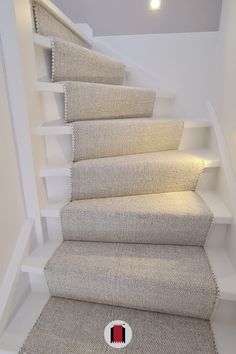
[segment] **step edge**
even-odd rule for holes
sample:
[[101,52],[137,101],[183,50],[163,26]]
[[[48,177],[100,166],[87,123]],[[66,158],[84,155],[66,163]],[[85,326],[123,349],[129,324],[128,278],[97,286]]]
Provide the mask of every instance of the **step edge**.
[[[197,191],[197,192],[205,202],[208,206],[213,212],[213,224],[219,224],[228,225],[232,223],[233,219],[232,213],[229,210],[218,194],[214,191]],[[57,202],[53,203],[53,202],[49,203],[43,208],[40,209],[41,217],[45,217],[45,218],[49,217],[54,217],[59,218],[60,216],[61,210],[64,206],[70,202],[70,200],[63,200],[65,201]],[[216,212],[216,208],[217,206],[217,210]]]
[[[225,256],[222,249],[218,247],[205,247],[206,252],[214,273],[219,289],[219,299],[223,300],[232,301],[236,301],[236,286],[234,290],[229,291],[225,285],[222,277],[218,275],[216,271],[215,270],[215,266],[212,262],[212,255],[215,250],[222,256],[225,257]],[[38,261],[39,257],[40,256],[34,257],[32,255],[27,258],[26,259],[21,268],[22,272],[32,274],[44,274],[44,267],[50,258],[51,257],[46,257],[42,255],[45,253],[45,249],[49,246],[47,242],[45,245],[41,247],[42,253],[41,261],[41,266],[38,265]],[[232,273],[232,269],[231,268],[228,270],[230,274]],[[233,275],[236,280],[236,274],[235,270]],[[59,247],[55,245],[55,250]],[[227,257],[227,261],[230,262],[228,258]]]
[[[45,166],[40,168],[40,177],[44,178],[49,177],[70,177],[71,175],[71,169],[72,165],[64,165],[66,166],[61,165],[63,166],[53,167]],[[220,166],[220,161],[218,160],[214,160],[216,161],[206,161],[204,167],[206,169],[219,168]]]
[[[64,87],[62,83],[54,83],[43,81],[37,81],[36,84],[36,90],[40,92],[49,92],[60,93],[64,93]],[[172,100],[176,98],[176,94],[171,92],[160,91],[156,91],[157,99],[168,99]]]
[[[36,129],[36,135],[42,136],[53,135],[72,135],[73,131],[72,127],[68,125],[64,124],[63,124],[61,120],[58,120],[58,124],[56,123],[57,121],[55,120],[56,124],[51,126],[46,123],[44,123]],[[211,127],[211,123],[207,121],[200,122],[196,122],[184,121],[183,119],[184,123],[184,129],[206,129]],[[173,122],[179,121],[174,119],[173,118]]]

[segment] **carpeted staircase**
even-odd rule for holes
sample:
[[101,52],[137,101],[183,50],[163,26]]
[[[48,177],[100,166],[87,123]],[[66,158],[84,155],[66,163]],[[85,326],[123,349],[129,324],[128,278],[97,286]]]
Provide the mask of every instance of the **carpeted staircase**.
[[36,29],[41,35],[52,36],[52,81],[63,81],[65,93],[65,122],[73,126],[73,165],[71,169],[72,194],[70,203],[61,209],[61,221],[64,240],[46,265],[44,272],[52,296],[21,349],[21,354],[90,354],[114,353],[114,349],[105,344],[103,332],[106,325],[113,320],[122,320],[128,322],[133,332],[132,342],[120,353],[201,354],[214,354],[216,350],[209,320],[213,312],[218,294],[218,288],[203,247],[212,222],[212,213],[195,190],[200,176],[204,171],[204,161],[192,155],[178,151],[184,122],[157,120],[152,117],[156,94],[148,90],[123,86],[126,68],[120,63],[87,48],[81,40],[35,1],[34,12]]

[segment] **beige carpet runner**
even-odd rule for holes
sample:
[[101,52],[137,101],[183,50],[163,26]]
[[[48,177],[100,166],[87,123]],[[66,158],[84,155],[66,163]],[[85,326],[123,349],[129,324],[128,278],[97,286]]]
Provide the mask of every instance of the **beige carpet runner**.
[[51,295],[56,296],[126,307],[205,319],[209,319],[213,311],[217,290],[204,249],[200,247],[186,246],[154,245],[92,242],[64,241],[57,250],[45,268],[45,273]]
[[191,155],[178,151],[166,151],[156,153],[142,154],[86,160],[84,160],[74,163],[72,169],[72,199],[83,199],[112,197],[158,193],[181,191],[194,191],[196,187],[199,177],[203,171],[204,165],[202,160]]
[[143,89],[124,86],[100,84],[96,83],[78,82],[68,81],[64,83],[65,97],[65,122],[73,122],[79,120],[106,119],[119,118],[151,117],[153,112],[156,95],[154,92]]
[[196,192],[185,192],[165,193],[135,196],[81,200],[74,201],[68,204],[62,209],[61,214],[63,234],[64,240],[81,241],[139,243],[200,246],[204,246],[206,239],[212,220],[212,216],[210,211]]
[[125,77],[125,66],[119,62],[113,59],[78,45],[58,39],[53,39],[52,62],[52,81],[62,81],[67,80],[76,81],[93,82],[117,85],[122,85]]
[[94,159],[102,157],[118,156],[134,154],[139,154],[151,152],[156,152],[168,150],[174,150],[178,149],[179,144],[183,128],[183,122],[163,121],[155,119],[139,118],[141,119],[115,119],[86,121],[80,121],[73,123],[73,141],[74,145],[73,148],[74,154],[73,158],[74,162],[86,159]]
[[215,354],[216,350],[209,320],[213,312],[218,294],[218,288],[203,247],[212,222],[211,212],[196,192],[197,183],[204,170],[204,161],[178,150],[184,122],[159,121],[152,118],[156,94],[146,89],[121,86],[124,76],[124,66],[114,60],[85,48],[85,42],[36,2],[34,6],[35,22],[37,33],[55,38],[52,53],[53,80],[64,82],[65,94],[65,123],[72,123],[73,137],[74,162],[71,170],[72,200],[61,211],[63,241],[46,265],[44,271],[49,289],[52,296],[25,342],[20,354],[43,354],[47,353],[68,354],[101,354],[115,352],[104,340],[104,329],[110,321],[118,320],[127,321],[132,328],[133,336],[131,343],[119,352],[130,354]]
[[[59,298],[52,297],[49,301],[32,331],[26,343],[22,349],[21,354],[25,353],[29,354],[69,354],[73,353],[86,354],[113,354],[117,352],[124,354],[208,354],[215,353],[214,344],[212,338],[211,329],[208,321],[198,319],[168,315],[153,312],[141,311],[113,306],[102,305]],[[129,324],[133,330],[133,339],[129,345],[123,349],[114,349],[108,346],[104,341],[103,330],[108,323],[115,319],[121,319]]]

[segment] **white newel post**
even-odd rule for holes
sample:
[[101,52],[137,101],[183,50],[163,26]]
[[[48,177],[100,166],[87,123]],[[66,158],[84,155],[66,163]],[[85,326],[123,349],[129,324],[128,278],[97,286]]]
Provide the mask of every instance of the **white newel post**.
[[35,57],[32,30],[32,13],[30,0],[0,0],[0,28],[1,42],[7,85],[9,102],[18,154],[19,164],[24,194],[27,217],[33,219],[35,223],[35,229],[38,242],[42,244],[44,235],[42,221],[40,215],[40,209],[45,205],[47,200],[45,187],[42,180],[39,175],[40,167],[45,164],[45,150],[44,141],[34,133],[36,128],[41,125],[42,119],[40,103],[40,94],[36,90],[36,76]]

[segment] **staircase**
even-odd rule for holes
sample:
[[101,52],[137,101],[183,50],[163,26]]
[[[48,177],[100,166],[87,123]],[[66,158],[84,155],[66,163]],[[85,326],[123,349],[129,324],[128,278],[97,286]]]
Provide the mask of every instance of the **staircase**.
[[[129,76],[123,63],[94,51],[91,41],[72,27],[63,15],[55,15],[46,1],[33,1],[34,42],[38,75],[36,88],[40,96],[44,118],[42,124],[35,133],[39,139],[44,139],[47,164],[41,167],[39,174],[44,181],[49,203],[42,205],[40,212],[45,229],[44,241],[36,246],[24,260],[21,269],[29,277],[31,292],[5,331],[0,341],[0,353],[42,354],[47,353],[109,353],[113,350],[104,342],[103,331],[108,323],[119,319],[128,323],[133,330],[133,339],[126,349],[119,349],[125,353],[206,353],[232,354],[234,349],[231,344],[233,326],[220,318],[236,300],[236,286],[230,283],[236,279],[235,273],[223,247],[232,216],[218,192],[218,180],[221,169],[221,162],[213,143],[214,135],[210,121],[180,119],[170,115],[168,108],[175,100],[174,93],[156,92],[143,88],[128,86]],[[158,110],[159,105],[167,107],[166,111]]]

